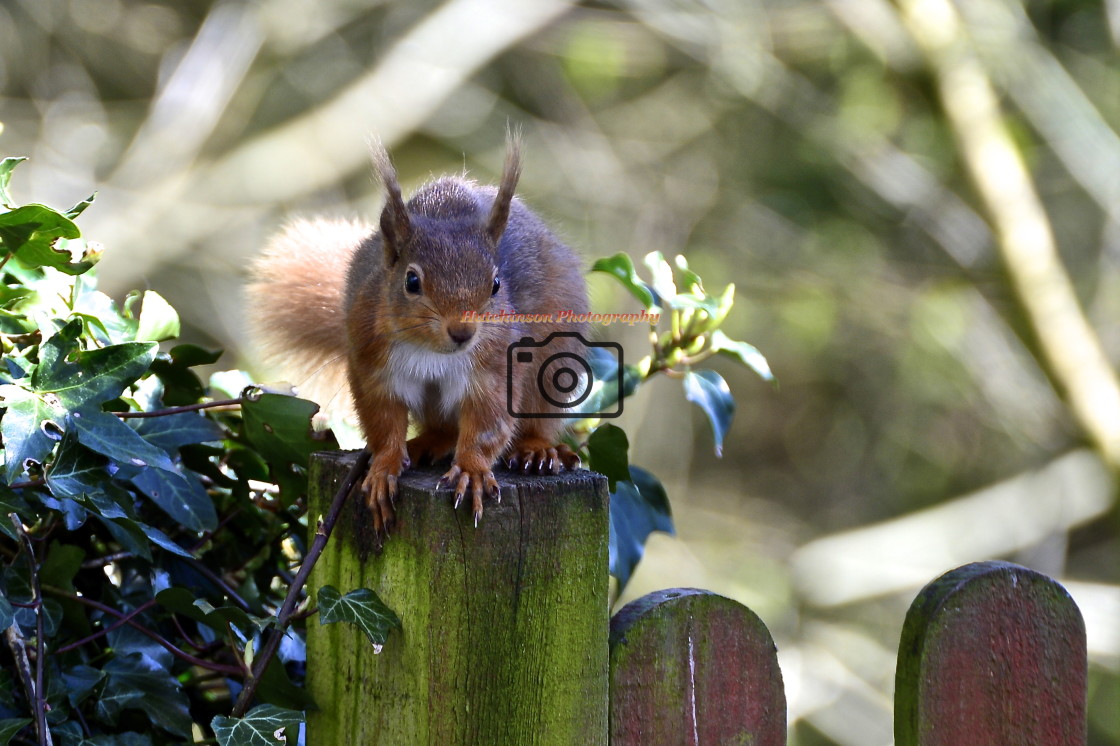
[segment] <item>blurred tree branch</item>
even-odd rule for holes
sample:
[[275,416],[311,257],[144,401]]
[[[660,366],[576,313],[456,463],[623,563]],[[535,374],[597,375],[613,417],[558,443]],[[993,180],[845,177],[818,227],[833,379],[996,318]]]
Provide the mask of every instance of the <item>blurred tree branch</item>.
[[957,10],[949,0],[899,0],[903,21],[929,60],[942,103],[968,169],[994,225],[998,247],[1016,295],[1025,310],[1053,378],[1066,396],[1073,414],[1112,470],[1120,472],[1120,383],[1081,307],[1057,249],[1052,229],[1025,164],[1003,120],[995,90],[965,34]]

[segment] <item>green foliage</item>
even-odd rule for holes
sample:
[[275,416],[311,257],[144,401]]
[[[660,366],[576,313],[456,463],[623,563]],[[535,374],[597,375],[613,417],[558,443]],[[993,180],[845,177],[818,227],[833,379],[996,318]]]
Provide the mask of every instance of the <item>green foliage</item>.
[[[311,453],[336,446],[332,436],[311,428],[315,404],[248,386],[232,399],[215,399],[195,369],[216,362],[220,353],[188,345],[160,348],[179,334],[179,314],[154,291],[130,295],[121,306],[98,290],[91,270],[99,254],[72,223],[93,198],[63,213],[41,205],[13,206],[8,188],[12,170],[23,159],[5,159],[0,168],[0,305],[0,433],[4,437],[0,469],[0,628],[11,630],[32,654],[3,669],[32,669],[46,683],[41,697],[23,675],[0,676],[0,742],[29,738],[46,726],[58,742],[153,744],[181,742],[207,726],[220,744],[276,743],[279,731],[299,725],[308,700],[301,687],[304,664],[302,621],[292,624],[291,611],[278,614],[309,540],[303,508]],[[636,365],[624,365],[603,351],[591,360],[599,409],[612,406],[658,372],[684,378],[686,395],[708,413],[719,446],[729,426],[735,403],[717,373],[691,368],[707,356],[725,350],[768,377],[765,362],[751,346],[729,340],[717,329],[731,305],[731,290],[716,298],[704,294],[699,278],[678,258],[677,272],[688,291],[678,293],[673,269],[656,254],[646,258],[654,280],[646,284],[624,254],[595,265],[620,280],[656,319],[668,316],[672,330],[662,336],[651,326],[652,354]],[[608,476],[612,493],[612,572],[625,584],[651,531],[673,531],[666,492],[651,474],[629,463],[627,434],[615,426],[587,419],[576,426],[585,435],[588,464]],[[368,588],[342,592],[328,585],[318,590],[320,624],[347,622],[359,628],[378,649],[401,620]],[[242,718],[230,717],[233,697],[247,684],[260,704]],[[249,381],[240,371],[221,374],[224,387]],[[49,705],[42,727],[33,718]]]
[[364,588],[355,590],[343,595],[332,586],[327,585],[319,589],[318,596],[320,607],[320,623],[325,624],[343,621],[356,625],[365,633],[370,642],[379,653],[391,629],[402,629],[401,621],[393,611],[387,607],[373,591]]
[[[766,359],[751,344],[731,339],[720,328],[734,304],[734,285],[730,284],[716,297],[703,288],[702,278],[678,255],[671,266],[660,252],[652,252],[644,258],[652,280],[643,280],[630,257],[623,252],[596,262],[591,269],[612,276],[643,305],[650,318],[651,353],[635,365],[625,365],[623,376],[618,376],[618,364],[594,356],[591,362],[597,385],[593,393],[598,411],[604,411],[619,398],[628,396],[658,372],[682,380],[686,399],[698,405],[708,418],[713,432],[716,455],[720,455],[735,412],[735,400],[722,376],[716,370],[695,368],[714,355],[723,355],[749,368],[766,380],[774,380]],[[652,531],[674,532],[666,491],[652,474],[628,463],[629,443],[622,429],[592,420],[576,426],[587,433],[586,450],[591,468],[608,476],[611,493],[610,566],[622,589],[643,553],[645,541]]]
[[[93,198],[63,213],[41,205],[15,206],[8,190],[13,169],[24,159],[8,158],[0,166],[0,324],[0,435],[0,624],[30,652],[22,662],[7,644],[0,651],[0,744],[37,740],[34,714],[49,706],[45,721],[56,743],[131,744],[182,743],[210,724],[222,744],[276,743],[276,729],[300,723],[308,700],[299,687],[304,669],[302,622],[288,628],[279,658],[264,660],[256,695],[263,704],[241,719],[226,718],[264,638],[282,626],[276,615],[306,545],[307,529],[299,498],[306,493],[308,454],[336,445],[311,431],[315,404],[251,389],[232,400],[213,400],[195,369],[215,362],[221,354],[185,344],[162,350],[159,344],[179,335],[179,314],[154,291],[131,295],[121,306],[98,290],[91,269],[98,256],[95,244],[83,242],[73,221]],[[370,632],[369,603],[358,593],[345,596],[350,613],[343,618]],[[42,698],[23,677],[6,672],[28,669],[45,681]],[[383,618],[397,620],[389,609],[378,608]]]
[[220,746],[273,746],[279,743],[295,743],[299,725],[303,720],[303,713],[266,704],[254,708],[243,718],[215,717],[211,723]]

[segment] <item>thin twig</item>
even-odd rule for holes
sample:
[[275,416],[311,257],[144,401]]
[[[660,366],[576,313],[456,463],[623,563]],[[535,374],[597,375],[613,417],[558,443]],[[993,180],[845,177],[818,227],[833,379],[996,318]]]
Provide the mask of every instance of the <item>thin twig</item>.
[[165,416],[186,412],[197,411],[210,408],[231,407],[239,406],[243,401],[242,397],[234,399],[217,400],[213,401],[149,411],[130,411],[114,412],[117,416],[123,419],[136,418],[147,418]]
[[63,654],[95,640],[128,623],[134,617],[156,605],[157,601],[153,598],[129,612],[110,625],[82,639],[58,648],[55,652],[57,654]]
[[300,599],[300,595],[309,575],[322,552],[341,513],[347,497],[367,467],[370,459],[370,452],[363,449],[336,493],[327,515],[318,525],[315,537],[292,583],[277,617],[278,627],[269,631],[267,640],[255,659],[252,674],[246,681],[232,712],[232,717],[243,717],[253,699],[265,670],[277,651],[295,612]]
[[29,693],[29,703],[34,711],[36,731],[39,743],[43,746],[51,746],[52,740],[46,721],[47,703],[44,695],[45,661],[47,650],[44,626],[44,611],[42,607],[42,591],[39,575],[39,565],[35,555],[34,548],[18,515],[14,512],[7,515],[19,538],[27,555],[30,582],[32,593],[32,603],[35,607],[36,621],[36,654],[33,693]]
[[[234,675],[241,675],[241,669],[236,666],[201,659],[180,649],[157,633],[130,619],[125,622],[130,626],[159,644],[181,660],[195,666],[209,670]],[[120,620],[127,615],[106,605],[83,596],[76,595],[61,589],[48,586],[44,586],[44,590],[58,596],[69,599],[99,610]]]

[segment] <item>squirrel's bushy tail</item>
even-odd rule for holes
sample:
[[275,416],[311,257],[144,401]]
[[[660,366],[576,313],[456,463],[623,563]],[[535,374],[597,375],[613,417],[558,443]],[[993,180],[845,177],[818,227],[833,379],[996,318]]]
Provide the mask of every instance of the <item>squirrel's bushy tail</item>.
[[347,269],[352,255],[362,240],[372,232],[372,226],[355,221],[316,219],[294,221],[272,239],[251,266],[252,283],[247,286],[247,314],[252,345],[271,374],[279,375],[296,386],[300,396],[316,401],[327,411],[346,413],[351,407],[346,381],[348,342],[344,309],[344,293]]

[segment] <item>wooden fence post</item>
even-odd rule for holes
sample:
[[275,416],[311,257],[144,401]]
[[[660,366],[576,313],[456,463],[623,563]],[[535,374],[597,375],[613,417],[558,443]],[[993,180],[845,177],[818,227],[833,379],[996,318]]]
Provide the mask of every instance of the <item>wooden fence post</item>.
[[610,726],[612,746],[660,744],[750,744],[754,746],[786,746],[786,701],[774,643],[763,622],[744,605],[704,590],[674,589],[652,593],[626,606],[611,621],[610,652]]
[[[349,625],[308,623],[307,686],[320,710],[308,715],[308,743],[312,746],[349,744],[605,744],[607,736],[608,522],[606,478],[583,470],[545,478],[496,471],[502,489],[502,503],[487,500],[482,521],[476,530],[468,507],[452,510],[450,490],[433,490],[444,469],[412,469],[401,478],[397,525],[381,556],[372,555],[365,544],[369,521],[359,501],[351,500],[310,580],[312,591],[329,583],[344,593],[358,587],[372,588],[401,618],[404,632],[393,631],[379,655],[359,630]],[[318,454],[312,466],[311,517],[323,512],[352,462],[354,454]]]
[[1057,746],[1085,744],[1087,736],[1087,658],[1085,628],[1080,612],[1064,588],[1048,576],[1005,562],[980,562],[953,570],[926,586],[908,610],[900,642],[895,699],[895,736],[897,746],[986,746],[990,744]]

